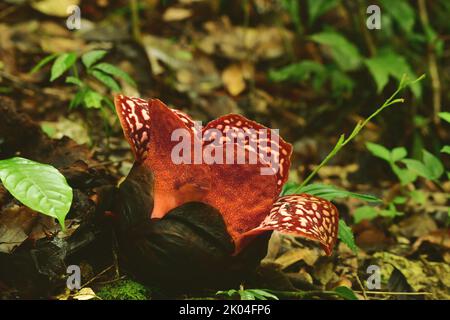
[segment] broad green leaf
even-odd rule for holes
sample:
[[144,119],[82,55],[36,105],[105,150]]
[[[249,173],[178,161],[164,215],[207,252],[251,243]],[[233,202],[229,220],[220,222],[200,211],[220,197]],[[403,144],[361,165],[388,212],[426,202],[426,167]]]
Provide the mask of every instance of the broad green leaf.
[[135,87],[136,85],[135,81],[125,72],[119,68],[113,65],[106,63],[100,63],[96,65],[93,67],[105,73],[122,79],[130,85]]
[[288,65],[279,69],[269,71],[269,78],[273,81],[277,82],[288,81],[302,82],[310,79],[315,78],[320,86],[324,81],[326,75],[325,72],[325,67],[321,64],[314,61],[306,60],[301,62],[293,64]]
[[396,147],[398,148],[394,148],[390,153],[390,158],[391,162],[396,162],[406,157],[407,156],[407,152],[406,148],[402,147]]
[[50,55],[45,57],[41,60],[34,66],[30,72],[30,73],[34,73],[38,71],[43,67],[53,60],[57,57],[57,54],[52,54]]
[[72,188],[68,185],[64,176],[56,169],[49,165],[39,163],[19,157],[8,159],[0,161],[0,179],[7,190],[19,201],[33,210],[57,219],[63,229],[65,229],[64,222],[66,216],[70,209],[73,198],[73,193]]
[[450,123],[450,112],[442,112],[438,113],[439,117],[449,123]]
[[353,290],[347,287],[343,286],[338,286],[340,287],[336,287],[334,290],[339,296],[347,300],[359,300],[353,291]]
[[435,156],[426,150],[423,150],[423,162],[425,166],[431,174],[431,178],[432,180],[436,180],[440,178],[444,172],[444,168],[442,162]]
[[[415,75],[410,66],[404,57],[390,50],[386,49],[380,51],[377,56],[363,60],[369,70],[377,85],[378,92],[381,92],[388,82],[390,75],[398,81],[400,81],[405,73],[409,78],[414,79]],[[418,82],[410,85],[412,91],[416,97],[420,97],[422,90]]]
[[380,158],[388,162],[391,162],[391,153],[388,149],[381,145],[375,143],[367,142],[366,145],[367,149],[375,156]]
[[85,102],[86,107],[91,108],[100,109],[101,107],[101,103],[103,99],[103,96],[95,91],[90,90],[86,92],[83,98],[84,104]]
[[362,221],[363,220],[371,220],[375,218],[379,215],[377,209],[369,206],[364,206],[357,208],[354,212],[353,217],[356,224]]
[[239,294],[241,298],[241,300],[256,300],[254,295],[250,292],[246,290],[239,290]]
[[80,79],[72,76],[68,76],[67,78],[66,76],[65,82],[71,84],[78,85],[76,86],[82,87],[84,84]]
[[354,236],[352,231],[350,227],[346,224],[344,220],[340,219],[339,222],[338,234],[338,238],[344,243],[356,254],[358,251],[358,247],[356,246]]
[[413,29],[416,17],[415,18],[415,13],[414,9],[410,6],[408,2],[404,0],[394,0],[396,1],[388,0],[380,0],[380,2],[383,7],[383,14],[386,13],[393,17],[393,18],[405,32],[410,33]]
[[402,162],[407,166],[408,170],[412,171],[418,175],[431,180],[432,178],[432,174],[425,165],[421,162],[415,159],[403,159]]
[[444,146],[441,150],[442,153],[445,153],[450,154],[450,145],[446,145],[448,146]]
[[412,172],[409,168],[403,169],[401,168],[395,164],[391,163],[391,167],[393,171],[399,179],[402,185],[404,186],[415,181],[417,179],[417,175],[413,170]]
[[342,70],[347,71],[354,70],[359,67],[362,59],[360,54],[356,46],[339,33],[332,31],[327,31],[315,34],[310,37],[312,40],[323,45],[327,46],[331,49],[331,53],[335,62]]
[[371,195],[368,195],[355,193],[340,189],[332,185],[318,184],[310,184],[298,190],[298,193],[305,193],[323,198],[327,200],[331,201],[336,198],[346,198],[350,197],[370,202],[378,202],[381,200],[376,197]]
[[113,91],[116,92],[120,92],[121,89],[120,88],[119,84],[111,77],[105,73],[97,70],[92,70],[91,74],[97,79],[104,84]]
[[81,58],[82,61],[86,68],[88,69],[94,64],[103,58],[107,53],[107,51],[105,50],[94,50],[84,54]]
[[65,53],[57,57],[51,69],[51,76],[50,81],[54,81],[58,78],[70,68],[76,61],[77,57],[75,53]]
[[277,296],[264,290],[260,289],[250,289],[246,291],[248,291],[250,292],[258,298],[258,299],[263,300],[267,300],[267,298],[275,300],[279,300]]
[[309,20],[310,26],[316,19],[335,7],[340,2],[337,0],[308,0],[308,10]]

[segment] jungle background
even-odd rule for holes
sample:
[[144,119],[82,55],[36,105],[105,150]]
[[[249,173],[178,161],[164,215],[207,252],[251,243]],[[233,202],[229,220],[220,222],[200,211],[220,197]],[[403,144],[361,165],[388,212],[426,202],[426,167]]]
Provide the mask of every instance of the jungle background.
[[[341,190],[373,195],[382,200],[376,204],[353,196],[333,199],[348,230],[330,258],[316,245],[291,237],[274,234],[263,264],[261,282],[252,287],[224,288],[222,293],[206,291],[197,297],[216,299],[232,298],[255,299],[277,298],[360,299],[450,299],[450,183],[449,179],[450,147],[450,2],[445,0],[241,0],[129,0],[80,0],[42,1],[9,0],[0,2],[0,160],[16,155],[56,166],[74,189],[74,202],[66,221],[67,231],[61,232],[57,222],[22,205],[0,184],[0,297],[6,299],[27,298],[78,299],[148,299],[168,296],[159,289],[142,285],[121,270],[112,235],[99,227],[96,188],[119,181],[131,168],[133,157],[112,107],[113,94],[119,92],[129,96],[156,97],[204,122],[228,113],[238,113],[273,128],[279,128],[284,139],[295,145],[288,188],[300,184],[328,154],[342,134],[349,135],[357,123],[376,111],[398,87],[404,75],[411,81],[425,73],[425,78],[409,86],[397,95],[405,100],[388,108],[375,118],[320,171],[313,181]],[[65,268],[73,262],[82,266],[82,290],[69,290],[64,286]],[[69,30],[67,24],[69,5],[80,6],[81,29]],[[380,8],[380,29],[369,29],[366,24],[371,14],[365,10],[373,3]],[[372,273],[370,265],[379,266],[380,287],[370,290],[365,283]],[[284,290],[270,291],[273,282],[286,284]],[[193,298],[189,294],[175,298]]]

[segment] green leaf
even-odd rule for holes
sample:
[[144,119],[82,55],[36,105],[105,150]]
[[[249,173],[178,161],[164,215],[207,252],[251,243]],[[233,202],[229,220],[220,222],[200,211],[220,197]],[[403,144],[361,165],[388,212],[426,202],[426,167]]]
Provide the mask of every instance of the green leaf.
[[264,290],[260,289],[250,289],[246,291],[248,291],[251,292],[254,296],[260,300],[267,300],[267,298],[275,300],[279,300],[277,296]]
[[319,184],[310,184],[296,191],[299,193],[305,193],[323,198],[327,200],[331,201],[336,198],[354,198],[370,202],[380,202],[380,199],[374,196],[370,195],[361,194],[355,193],[340,189],[335,186],[331,185]]
[[306,60],[301,62],[293,64],[288,65],[279,69],[271,70],[269,73],[269,79],[276,82],[288,81],[301,82],[306,81],[313,78],[317,78],[318,84],[322,84],[325,78],[325,67],[321,64],[314,61]]
[[76,86],[82,87],[84,84],[80,79],[72,76],[68,76],[67,78],[66,76],[65,82],[71,84],[78,85]]
[[350,227],[346,224],[344,220],[340,219],[339,222],[338,234],[338,238],[344,243],[356,254],[358,251],[358,247],[356,246],[353,233]]
[[136,83],[134,81],[127,73],[113,65],[106,63],[101,63],[96,65],[93,67],[105,73],[122,79],[126,82],[132,86],[136,87]]
[[418,175],[431,180],[432,178],[431,179],[432,174],[431,173],[428,169],[422,162],[415,159],[403,159],[402,162],[406,165],[409,170],[417,174]]
[[[413,72],[411,67],[403,56],[399,55],[391,50],[386,49],[380,51],[377,56],[364,60],[364,62],[375,81],[377,85],[378,94],[380,93],[389,81],[390,75],[398,81],[400,81],[405,73],[410,78],[415,78],[414,72]],[[410,86],[412,91],[416,97],[420,97],[422,91],[419,83],[414,83]]]
[[337,0],[308,0],[308,9],[309,21],[310,25],[313,24],[316,19],[332,9],[340,2]]
[[414,9],[410,6],[408,2],[404,0],[394,0],[396,1],[388,0],[380,0],[380,2],[383,7],[383,13],[386,13],[393,17],[393,18],[406,33],[411,33],[414,26],[415,20],[416,18]]
[[338,97],[342,96],[344,94],[348,94],[352,92],[355,85],[355,84],[352,78],[342,71],[335,68],[334,70],[332,69],[328,71],[331,83],[333,96]]
[[450,145],[446,145],[448,146],[444,146],[441,150],[440,152],[450,154]]
[[390,153],[390,158],[391,162],[396,162],[406,157],[407,156],[407,152],[406,148],[402,147],[396,147],[398,148],[394,148]]
[[378,211],[374,208],[369,206],[363,206],[358,208],[354,211],[354,212],[353,216],[355,224],[359,223],[363,220],[371,220],[375,218],[379,215]]
[[388,162],[391,162],[391,153],[388,149],[381,145],[375,143],[367,142],[366,145],[367,149],[375,156],[384,160]]
[[299,2],[298,0],[282,0],[281,3],[282,6],[289,14],[293,23],[298,31],[300,31],[301,27],[300,9]]
[[410,196],[413,201],[421,205],[425,205],[427,200],[427,196],[423,191],[419,190],[413,190],[410,192]]
[[254,295],[250,292],[247,290],[239,290],[239,293],[241,300],[256,300]]
[[51,69],[51,76],[50,81],[54,81],[58,78],[70,68],[76,61],[77,57],[75,53],[65,53],[57,57]]
[[218,291],[217,290],[216,295],[225,295],[231,297],[237,294],[238,294],[238,290],[232,289],[225,291]]
[[64,176],[56,169],[49,165],[39,163],[19,157],[8,159],[0,161],[0,179],[7,190],[18,200],[26,206],[36,211],[57,219],[63,229],[65,229],[64,222],[66,216],[70,209],[73,198],[73,193],[72,188],[68,185]]
[[359,300],[353,291],[353,290],[347,287],[343,286],[338,286],[340,287],[336,287],[334,290],[339,296],[347,300]]
[[120,87],[118,83],[111,77],[105,73],[97,70],[92,70],[91,74],[97,79],[104,84],[113,91],[116,92],[120,92]]
[[428,171],[431,173],[431,178],[432,180],[436,180],[440,178],[444,172],[444,167],[441,161],[435,156],[426,150],[423,150],[423,162]]
[[380,210],[380,216],[391,218],[395,218],[395,217],[404,215],[404,213],[397,210],[394,204],[392,203],[390,203],[388,209]]
[[404,186],[415,181],[417,179],[417,175],[413,170],[412,172],[409,168],[403,169],[396,165],[397,164],[391,163],[391,167],[393,171],[399,179],[402,185]]
[[34,66],[30,72],[30,73],[34,73],[38,71],[43,67],[53,60],[57,57],[57,54],[52,54],[50,55],[45,57],[41,60]]
[[449,123],[450,123],[450,112],[440,112],[439,114],[438,112],[438,116],[442,119]]
[[80,89],[75,95],[71,101],[69,107],[69,109],[72,109],[77,107],[84,101],[85,93],[86,95],[86,90],[82,89]]
[[94,64],[103,58],[107,53],[107,51],[105,50],[94,50],[84,54],[81,58],[82,61],[86,68],[88,69]]
[[312,40],[323,45],[330,47],[332,56],[334,60],[337,64],[342,70],[347,71],[354,70],[359,67],[362,59],[357,47],[340,34],[336,32],[332,31],[327,31],[315,34],[310,37]]
[[91,108],[100,109],[101,107],[101,103],[103,99],[103,96],[100,94],[94,91],[90,90],[88,90],[85,94],[83,98],[83,102],[85,103],[86,107]]

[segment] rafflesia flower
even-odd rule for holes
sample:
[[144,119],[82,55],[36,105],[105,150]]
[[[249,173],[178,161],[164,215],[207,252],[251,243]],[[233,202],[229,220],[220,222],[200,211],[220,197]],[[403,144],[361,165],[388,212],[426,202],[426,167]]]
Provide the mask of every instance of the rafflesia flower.
[[125,259],[138,277],[159,281],[168,286],[220,286],[231,278],[239,280],[251,269],[257,265],[267,250],[267,241],[272,231],[303,237],[319,242],[329,256],[337,239],[338,212],[333,204],[323,199],[305,194],[296,194],[279,197],[282,187],[288,178],[292,146],[281,138],[276,132],[240,115],[230,114],[210,122],[203,128],[182,112],[168,107],[158,99],[147,100],[119,95],[115,99],[115,106],[126,138],[130,144],[135,156],[135,163],[130,173],[119,188],[115,210],[120,217],[118,237]]

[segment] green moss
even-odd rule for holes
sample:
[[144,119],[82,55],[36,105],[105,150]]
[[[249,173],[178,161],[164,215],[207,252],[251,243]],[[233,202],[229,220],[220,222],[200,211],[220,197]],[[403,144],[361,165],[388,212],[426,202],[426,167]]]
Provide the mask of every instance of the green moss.
[[143,285],[134,281],[126,279],[128,280],[121,280],[104,286],[97,292],[97,296],[105,300],[146,300],[151,298],[151,294],[150,290]]

